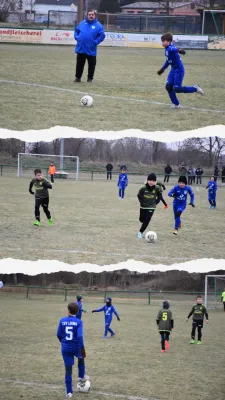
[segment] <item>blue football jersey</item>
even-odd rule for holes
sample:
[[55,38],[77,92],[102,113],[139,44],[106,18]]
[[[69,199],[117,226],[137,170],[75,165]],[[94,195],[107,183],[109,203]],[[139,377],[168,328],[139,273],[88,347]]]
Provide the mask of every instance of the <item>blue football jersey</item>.
[[183,63],[178,52],[178,48],[172,44],[165,48],[165,51],[166,61],[162,68],[165,69],[166,69],[170,64],[171,68],[178,69],[184,69]]
[[82,321],[74,316],[68,316],[63,318],[62,318],[59,323],[57,332],[57,336],[63,347],[63,348],[74,349],[79,349],[83,347],[84,347],[83,338],[83,325]]
[[171,189],[171,190],[168,194],[168,196],[173,197],[174,197],[173,205],[186,205],[187,201],[187,197],[189,193],[190,196],[190,201],[193,205],[194,201],[194,194],[190,186],[187,186],[187,185],[183,188],[182,188],[178,185],[175,186],[175,187]]
[[82,302],[78,301],[76,301],[77,306],[78,304],[79,309],[78,314],[77,312],[76,318],[81,319],[82,317],[83,306]]
[[210,181],[208,183],[208,193],[211,194],[215,194],[217,190],[217,184],[214,180],[214,182]]
[[123,175],[122,172],[119,176],[118,181],[118,185],[121,186],[125,186],[123,187],[127,186],[128,182],[128,178],[127,174],[124,173]]
[[105,317],[105,319],[108,320],[112,320],[113,316],[113,312],[118,318],[118,314],[114,306],[112,305],[108,307],[109,306],[104,305],[104,306],[96,310],[96,312],[102,312],[103,310]]

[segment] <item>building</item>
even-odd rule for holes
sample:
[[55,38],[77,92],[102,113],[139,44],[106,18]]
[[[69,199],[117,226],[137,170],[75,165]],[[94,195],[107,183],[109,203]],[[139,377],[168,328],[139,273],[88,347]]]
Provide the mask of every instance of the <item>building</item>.
[[72,11],[77,12],[77,1],[69,0],[35,0],[33,7],[33,11],[37,14],[42,15],[47,15],[49,10],[54,11]]
[[[146,14],[163,15],[168,14],[168,11],[166,7],[166,3],[152,2],[135,2],[137,3],[132,3],[121,7],[121,12],[123,13],[136,15],[139,14]],[[181,3],[171,2],[169,6],[169,15],[180,16],[199,16],[199,10],[204,9],[203,5],[197,2],[185,2]]]

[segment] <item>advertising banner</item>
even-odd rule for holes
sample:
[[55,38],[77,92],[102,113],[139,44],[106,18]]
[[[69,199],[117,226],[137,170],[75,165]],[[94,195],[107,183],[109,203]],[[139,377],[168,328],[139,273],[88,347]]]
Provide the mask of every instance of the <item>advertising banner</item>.
[[47,44],[66,45],[74,45],[75,47],[76,42],[74,39],[74,31],[68,30],[43,30],[42,41],[43,44]]
[[28,43],[42,43],[42,30],[24,29],[3,28],[0,28],[0,42]]

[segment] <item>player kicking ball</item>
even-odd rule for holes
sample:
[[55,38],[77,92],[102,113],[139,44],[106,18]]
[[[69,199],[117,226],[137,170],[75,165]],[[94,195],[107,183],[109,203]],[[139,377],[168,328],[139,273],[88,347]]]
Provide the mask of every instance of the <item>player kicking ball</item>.
[[173,35],[170,33],[166,33],[161,37],[162,45],[165,49],[166,61],[162,67],[157,73],[160,75],[171,65],[171,69],[168,75],[166,85],[166,89],[172,103],[172,108],[180,108],[180,104],[176,94],[183,93],[198,93],[202,95],[205,94],[199,85],[189,86],[182,86],[183,78],[184,80],[185,71],[183,63],[180,57],[180,54],[184,55],[186,54],[185,50],[178,48],[172,44],[173,39]]
[[[43,178],[41,169],[35,169],[34,171],[35,177],[30,183],[29,188],[29,192],[33,195],[35,195],[35,217],[36,219],[34,223],[35,226],[40,226],[40,207],[42,206],[43,210],[47,217],[49,226],[52,226],[53,221],[51,215],[51,214],[48,208],[49,204],[49,196],[48,189],[52,189],[52,185],[44,178]],[[35,188],[35,193],[32,191],[33,185]]]
[[170,334],[172,330],[174,327],[174,321],[173,319],[171,310],[169,308],[170,306],[168,301],[164,301],[163,303],[163,307],[162,308],[158,313],[156,321],[157,325],[158,325],[159,333],[161,336],[161,347],[162,345],[161,353],[163,353],[170,348],[169,343]]
[[196,303],[193,307],[186,320],[188,323],[189,318],[193,315],[192,327],[190,344],[195,344],[195,336],[196,328],[198,331],[198,339],[197,344],[202,344],[202,333],[204,318],[205,315],[206,319],[206,323],[208,323],[208,313],[206,308],[203,304],[202,296],[198,295],[196,299]]
[[178,230],[181,229],[181,215],[184,211],[186,209],[187,201],[187,196],[189,193],[190,197],[190,201],[189,205],[193,207],[195,207],[194,202],[194,194],[190,186],[187,186],[187,179],[185,176],[181,176],[178,181],[178,185],[177,185],[173,188],[171,190],[168,194],[169,197],[173,197],[174,198],[173,203],[173,207],[175,223],[175,228],[173,232],[174,236],[178,234]]

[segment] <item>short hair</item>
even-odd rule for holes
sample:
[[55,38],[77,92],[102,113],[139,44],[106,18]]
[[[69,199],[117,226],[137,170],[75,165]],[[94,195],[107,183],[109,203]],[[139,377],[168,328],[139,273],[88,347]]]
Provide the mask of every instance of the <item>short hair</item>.
[[78,305],[75,303],[69,303],[67,307],[68,310],[71,315],[76,315],[78,313],[79,309]]
[[161,36],[161,40],[162,42],[167,41],[171,42],[173,41],[173,37],[172,33],[168,32],[166,33]]
[[42,172],[42,170],[40,169],[35,169],[34,171],[35,177],[37,174],[41,174]]
[[90,10],[88,10],[88,15],[91,11],[92,12],[96,15],[97,14],[96,10],[92,9]]
[[203,296],[199,295],[195,298],[198,299],[198,298],[202,299],[202,297]]

